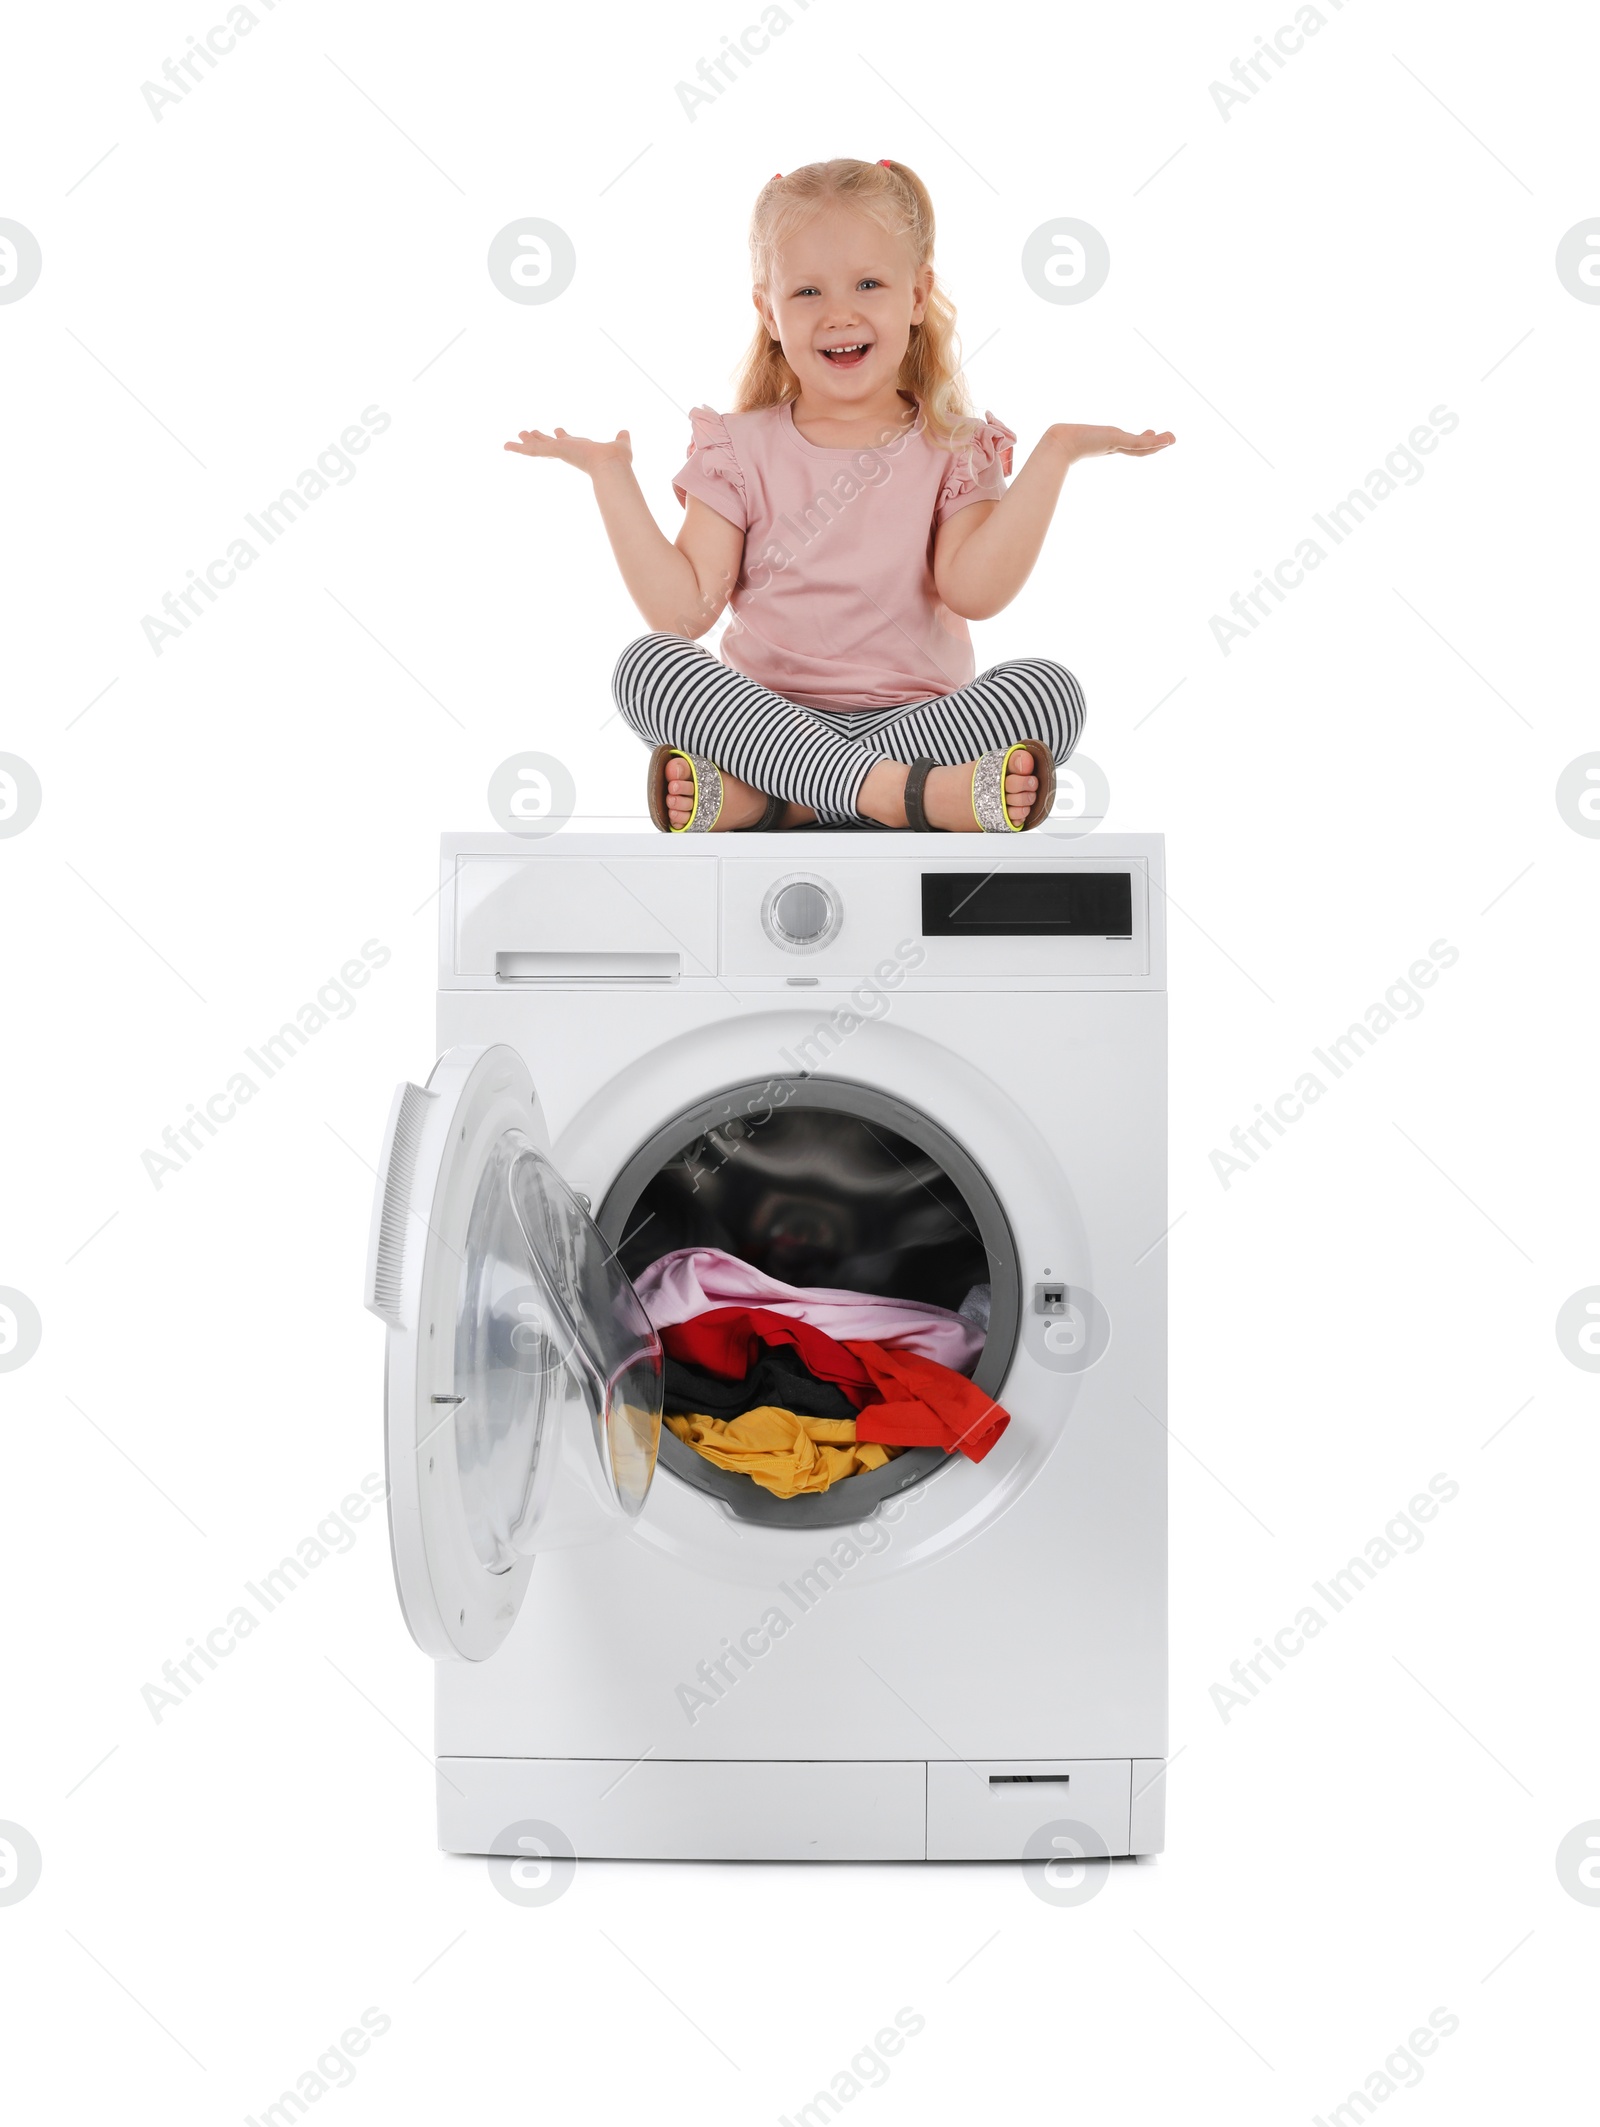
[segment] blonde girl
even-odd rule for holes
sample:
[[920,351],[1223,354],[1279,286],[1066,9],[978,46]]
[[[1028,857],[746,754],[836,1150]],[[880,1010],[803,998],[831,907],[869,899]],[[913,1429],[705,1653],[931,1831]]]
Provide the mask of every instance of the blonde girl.
[[[992,415],[972,416],[959,371],[953,306],[934,275],[934,212],[923,182],[904,164],[836,159],[772,178],[756,200],[750,239],[757,327],[728,414],[694,408],[689,458],[673,481],[685,518],[674,542],[660,532],[632,470],[628,431],[609,442],[529,429],[505,449],[568,462],[588,475],[623,579],[651,631],[625,648],[612,675],[615,701],[630,726],[653,745],[647,794],[654,824],[674,833],[844,825],[1005,832],[1037,826],[1053,801],[1056,768],[1079,742],[1084,698],[1072,672],[1048,658],[1010,660],[977,675],[967,622],[996,615],[1019,593],[1037,559],[1069,466],[1083,457],[1152,454],[1173,442],[1172,434],[1064,424],[1048,428],[1008,488],[1015,435]],[[728,609],[718,657],[697,644]]]

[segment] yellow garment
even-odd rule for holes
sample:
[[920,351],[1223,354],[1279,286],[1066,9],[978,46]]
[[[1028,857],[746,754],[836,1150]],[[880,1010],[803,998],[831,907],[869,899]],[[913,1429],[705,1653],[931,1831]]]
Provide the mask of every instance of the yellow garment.
[[856,1421],[809,1418],[778,1407],[762,1406],[727,1421],[710,1416],[666,1416],[664,1423],[683,1441],[720,1468],[743,1473],[776,1497],[785,1498],[826,1491],[836,1480],[884,1466],[898,1451],[878,1444],[856,1442]]

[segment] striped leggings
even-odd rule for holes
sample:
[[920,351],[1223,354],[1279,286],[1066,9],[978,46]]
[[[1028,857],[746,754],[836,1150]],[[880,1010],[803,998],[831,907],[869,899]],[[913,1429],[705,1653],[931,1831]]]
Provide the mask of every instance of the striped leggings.
[[726,771],[770,796],[809,806],[823,823],[856,822],[855,800],[868,769],[880,758],[909,763],[921,756],[951,766],[1025,739],[1039,740],[1063,764],[1078,743],[1086,715],[1082,693],[1076,677],[1060,664],[1037,658],[1000,663],[950,694],[911,707],[829,711],[803,708],[732,668],[695,643],[670,634],[652,633],[629,644],[618,660],[612,680],[614,698],[625,721],[644,739],[708,757]]

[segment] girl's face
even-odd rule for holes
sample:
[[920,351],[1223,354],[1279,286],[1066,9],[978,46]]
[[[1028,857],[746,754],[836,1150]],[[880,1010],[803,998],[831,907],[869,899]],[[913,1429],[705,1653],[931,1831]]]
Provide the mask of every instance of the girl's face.
[[755,291],[754,300],[766,327],[779,341],[807,399],[834,402],[843,411],[867,407],[895,391],[912,326],[922,320],[933,280],[931,265],[917,270],[905,241],[884,230],[872,217],[834,202],[818,210],[780,247],[769,289]]

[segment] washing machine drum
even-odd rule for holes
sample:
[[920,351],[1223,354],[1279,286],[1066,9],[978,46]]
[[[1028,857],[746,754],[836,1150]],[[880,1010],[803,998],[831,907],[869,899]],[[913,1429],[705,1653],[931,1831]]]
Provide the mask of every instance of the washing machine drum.
[[[683,1113],[657,1131],[626,1165],[602,1203],[597,1222],[632,1278],[673,1249],[695,1246],[717,1247],[791,1284],[825,1286],[919,1300],[987,1317],[985,1345],[973,1378],[991,1396],[997,1395],[1011,1363],[1020,1316],[1016,1250],[1001,1203],[986,1176],[950,1133],[926,1114],[880,1089],[841,1080],[784,1079],[737,1085]],[[720,1471],[667,1430],[661,1435],[660,1459],[674,1476],[719,1498],[738,1518],[771,1526],[836,1526],[862,1520],[879,1502],[947,1465],[940,1448],[907,1449],[882,1469],[845,1478],[822,1494],[776,1500],[743,1474]]]

